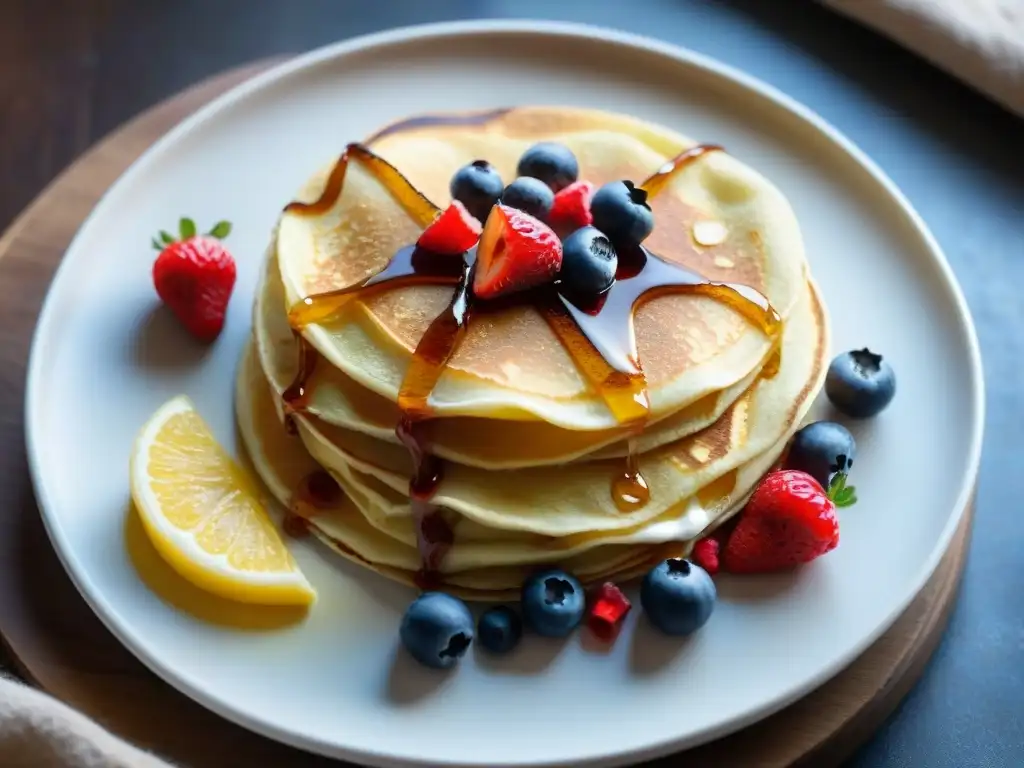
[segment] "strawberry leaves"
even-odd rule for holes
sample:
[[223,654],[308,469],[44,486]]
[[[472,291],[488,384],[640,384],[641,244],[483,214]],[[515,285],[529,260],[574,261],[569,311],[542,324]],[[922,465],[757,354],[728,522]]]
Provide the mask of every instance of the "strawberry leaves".
[[846,485],[848,475],[844,472],[838,472],[832,477],[827,490],[827,497],[832,500],[836,507],[841,508],[852,506],[857,500],[855,487]]
[[222,220],[215,224],[213,228],[209,231],[208,236],[214,237],[218,239],[224,239],[229,235],[232,229],[232,226],[230,222]]
[[[182,217],[179,221],[177,238],[166,230],[160,230],[157,236],[151,239],[151,246],[159,252],[176,242],[188,240],[196,236],[198,231],[195,221],[187,217]],[[223,240],[232,232],[232,226],[230,222],[222,220],[215,224],[205,236]]]

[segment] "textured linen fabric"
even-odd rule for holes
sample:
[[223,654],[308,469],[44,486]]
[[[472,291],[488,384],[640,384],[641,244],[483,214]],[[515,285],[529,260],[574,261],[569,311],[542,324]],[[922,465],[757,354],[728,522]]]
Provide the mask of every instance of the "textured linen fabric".
[[882,33],[960,79],[1020,116],[1024,116],[1024,0],[818,0],[823,4]]
[[0,766],[7,768],[171,768],[170,764],[127,744],[82,715],[46,694],[8,678],[0,678]]

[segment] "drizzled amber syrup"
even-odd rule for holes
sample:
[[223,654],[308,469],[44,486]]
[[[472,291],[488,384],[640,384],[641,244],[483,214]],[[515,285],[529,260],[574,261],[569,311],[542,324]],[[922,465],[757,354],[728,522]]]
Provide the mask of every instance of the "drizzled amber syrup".
[[298,360],[297,369],[294,379],[281,395],[284,404],[285,424],[286,430],[293,435],[297,434],[297,428],[294,419],[294,415],[308,409],[311,394],[309,381],[315,370],[319,357],[319,352],[297,331],[293,331],[298,347]]
[[[642,247],[620,253],[616,280],[609,290],[587,305],[561,293],[557,284],[516,295],[518,301],[532,303],[548,323],[578,367],[629,435],[636,436],[648,419],[651,404],[633,330],[633,314],[644,301],[666,294],[688,293],[708,296],[739,312],[775,342],[773,356],[765,366],[768,375],[777,364],[781,320],[766,298],[748,286],[710,281],[697,273],[661,258]],[[455,539],[451,528],[431,499],[443,478],[443,464],[432,452],[421,427],[433,415],[429,397],[459,344],[474,312],[491,309],[475,303],[472,291],[473,249],[459,257],[443,257],[409,246],[400,250],[380,272],[353,286],[306,297],[288,313],[295,331],[333,316],[351,300],[413,284],[455,285],[450,305],[434,319],[417,346],[399,391],[398,406],[403,414],[395,433],[411,454],[414,470],[409,487],[423,567],[418,577],[422,587],[433,583],[445,554]],[[426,227],[440,211],[393,167],[360,144],[350,144],[332,172],[319,199],[311,203],[293,203],[285,210],[301,214],[324,213],[340,197],[348,164],[354,159],[368,169],[418,223]],[[641,472],[632,436],[623,472],[612,480],[612,496],[618,508],[626,513],[641,507],[649,500],[650,490]],[[716,145],[697,145],[666,163],[639,186],[651,197],[662,191],[677,173],[704,154],[723,149]],[[299,374],[287,391],[293,395],[290,407],[295,408],[307,395],[307,380],[316,364],[308,349],[300,359]],[[408,127],[431,124],[413,120]],[[399,130],[397,125],[376,137]]]
[[308,534],[310,519],[325,510],[337,505],[341,498],[342,491],[336,480],[325,470],[319,469],[305,476],[293,493],[292,499],[284,519],[284,531],[294,537],[300,537]]
[[418,115],[386,126],[364,142],[371,145],[384,137],[403,132],[430,127],[480,125],[484,125],[509,113],[511,108],[499,108],[486,111],[465,113],[460,115],[445,114],[433,115]]
[[621,474],[613,478],[612,485],[612,498],[618,509],[623,512],[629,512],[642,507],[650,500],[650,490],[646,480],[640,472],[639,461],[634,439],[630,439],[628,445],[628,451],[624,468]]

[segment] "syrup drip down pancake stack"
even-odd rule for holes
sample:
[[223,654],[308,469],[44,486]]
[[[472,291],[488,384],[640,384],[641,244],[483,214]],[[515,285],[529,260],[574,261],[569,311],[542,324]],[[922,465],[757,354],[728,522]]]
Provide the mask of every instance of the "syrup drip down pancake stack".
[[[271,493],[290,510],[287,528],[308,530],[343,556],[400,581],[480,600],[515,595],[527,574],[544,565],[557,565],[586,582],[637,576],[665,557],[687,554],[694,541],[738,511],[760,478],[774,465],[822,386],[829,347],[827,314],[810,276],[795,216],[779,190],[724,150],[632,118],[590,110],[525,107],[481,113],[424,116],[396,123],[348,149],[310,178],[274,226],[254,305],[254,331],[238,371],[236,407],[240,431],[253,464]],[[618,248],[616,279],[602,295],[579,300],[557,280],[491,299],[480,290],[480,265],[515,244],[494,219],[510,209],[494,205],[479,242],[458,255],[415,246],[452,199],[451,180],[459,170],[481,159],[506,183],[515,179],[522,154],[539,142],[558,142],[576,157],[579,179],[600,186],[629,179],[653,214],[654,228],[641,244]]]

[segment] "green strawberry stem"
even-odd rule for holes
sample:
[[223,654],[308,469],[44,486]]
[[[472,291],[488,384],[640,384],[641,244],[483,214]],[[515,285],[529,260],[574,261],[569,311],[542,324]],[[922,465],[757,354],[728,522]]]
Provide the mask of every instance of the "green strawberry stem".
[[[166,230],[162,230],[151,240],[151,244],[155,250],[161,251],[166,247],[176,242],[187,240],[196,236],[198,231],[194,220],[183,216],[179,221],[178,232],[180,238],[176,238]],[[220,220],[204,236],[211,237],[221,240],[225,239],[233,229],[231,223],[225,220]]]
[[832,500],[836,507],[842,508],[854,505],[857,501],[855,486],[846,486],[847,475],[844,471],[839,471],[832,477],[827,490],[827,497]]

